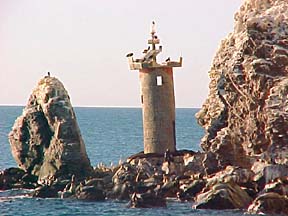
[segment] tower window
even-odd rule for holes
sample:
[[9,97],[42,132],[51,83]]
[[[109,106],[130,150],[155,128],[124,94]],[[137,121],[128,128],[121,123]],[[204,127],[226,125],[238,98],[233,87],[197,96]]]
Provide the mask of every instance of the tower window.
[[157,76],[156,79],[157,82],[157,86],[162,86],[163,82],[162,80],[162,76]]

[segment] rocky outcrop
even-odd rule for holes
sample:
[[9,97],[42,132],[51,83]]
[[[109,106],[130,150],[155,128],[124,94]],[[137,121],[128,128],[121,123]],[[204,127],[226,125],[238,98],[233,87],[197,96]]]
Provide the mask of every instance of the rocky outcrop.
[[[287,214],[287,197],[288,161],[288,42],[288,0],[246,0],[236,14],[234,31],[223,40],[215,57],[209,72],[210,80],[208,97],[200,110],[196,115],[199,124],[205,128],[206,133],[201,142],[201,146],[207,156],[203,162],[207,174],[214,174],[215,181],[209,179],[206,188],[196,195],[196,208],[246,208],[249,202],[242,202],[244,197],[248,194],[250,198],[255,199],[249,208],[249,213],[272,213]],[[230,181],[237,186],[230,188]],[[241,194],[245,196],[237,197]]]
[[16,119],[15,123],[9,135],[9,139],[13,156],[20,168],[28,172],[37,176],[41,179],[55,177],[70,178],[73,174],[79,178],[84,178],[90,174],[92,170],[85,148],[72,106],[70,102],[69,96],[62,83],[54,77],[46,76],[38,82],[37,86],[33,91],[26,106],[23,111],[22,115]]
[[205,186],[202,190],[195,194],[195,203],[193,204],[193,208],[198,209],[243,209],[247,208],[252,201],[252,197],[256,194],[256,185],[251,184],[252,180],[254,176],[253,172],[249,170],[237,167],[227,166],[226,169],[214,174],[210,176],[206,176],[206,182]]
[[138,194],[134,193],[131,197],[131,202],[130,200],[129,206],[132,208],[148,208],[163,207],[167,207],[166,202],[166,201],[164,198],[157,195],[153,192],[149,192],[142,194]]
[[256,159],[261,159],[269,163],[288,164],[288,113],[288,41],[288,2],[284,0],[246,0],[235,16],[235,24],[234,31],[223,40],[213,62],[209,72],[210,80],[208,97],[200,111],[196,114],[199,124],[205,128],[206,134],[202,140],[201,145],[205,152],[213,153],[217,159],[219,170],[228,165],[236,165],[250,168]]
[[196,197],[196,201],[194,205],[193,204],[193,208],[198,209],[244,209],[248,207],[252,200],[250,196],[247,194],[245,190],[244,190],[232,181],[231,182],[225,183],[218,183],[212,186],[208,187],[208,191],[201,193],[199,193]]
[[288,198],[284,196],[282,196],[276,193],[270,192],[272,193],[266,193],[261,195],[255,199],[248,209],[248,212],[252,214],[271,214],[276,215],[274,214],[281,215],[288,215]]
[[76,194],[77,199],[83,200],[94,201],[104,201],[106,196],[105,197],[104,191],[94,186],[87,186],[79,188],[79,189]]
[[0,190],[5,190],[19,188],[30,189],[34,189],[37,185],[37,177],[28,173],[25,173],[22,169],[16,168],[9,168],[0,172]]

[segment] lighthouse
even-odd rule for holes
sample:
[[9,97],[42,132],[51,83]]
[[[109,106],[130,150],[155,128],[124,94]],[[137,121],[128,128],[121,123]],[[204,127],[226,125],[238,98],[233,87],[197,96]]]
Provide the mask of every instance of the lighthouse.
[[127,54],[130,70],[139,70],[139,74],[141,89],[141,101],[142,105],[143,127],[144,153],[158,153],[163,154],[167,149],[171,152],[176,152],[176,141],[175,118],[175,102],[173,76],[173,67],[182,67],[182,57],[180,57],[179,61],[171,61],[169,57],[164,63],[158,63],[156,57],[162,50],[162,46],[160,46],[160,40],[156,34],[155,24],[153,21],[151,31],[151,37],[148,41],[148,48],[143,51],[143,57],[134,60],[133,53]]

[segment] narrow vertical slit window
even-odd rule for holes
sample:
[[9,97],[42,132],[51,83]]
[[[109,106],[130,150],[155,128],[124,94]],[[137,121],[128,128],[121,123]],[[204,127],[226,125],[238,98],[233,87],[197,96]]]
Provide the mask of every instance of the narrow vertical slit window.
[[162,86],[163,83],[162,76],[158,76],[156,77],[157,85],[158,86]]
[[143,95],[141,95],[141,102],[143,105]]

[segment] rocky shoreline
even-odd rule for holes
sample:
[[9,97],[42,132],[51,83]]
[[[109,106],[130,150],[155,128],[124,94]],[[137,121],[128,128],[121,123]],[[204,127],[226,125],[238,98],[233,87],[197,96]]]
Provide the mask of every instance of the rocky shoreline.
[[16,188],[33,189],[31,197],[77,199],[91,201],[101,201],[113,199],[122,200],[126,200],[130,207],[146,208],[161,207],[166,207],[166,198],[173,198],[179,201],[191,202],[191,207],[195,209],[241,209],[253,214],[258,213],[272,213],[287,215],[288,170],[287,166],[281,165],[273,165],[259,162],[252,170],[233,166],[228,166],[223,170],[213,174],[207,175],[204,164],[200,162],[208,155],[199,152],[185,151],[180,151],[171,157],[172,161],[165,161],[164,155],[145,155],[141,153],[128,158],[127,161],[115,167],[108,167],[101,165],[94,168],[90,175],[84,179],[77,179],[74,174],[69,178],[50,178],[39,180],[37,176],[28,173],[19,168],[10,168],[1,172],[0,177],[0,190],[5,190]]
[[288,215],[288,99],[288,2],[284,0],[246,0],[236,14],[234,31],[223,40],[215,57],[210,72],[209,96],[196,116],[200,125],[205,129],[206,133],[201,142],[202,152],[183,150],[164,154],[145,154],[141,152],[128,158],[125,162],[113,167],[101,165],[94,167],[90,164],[69,96],[63,85],[58,79],[48,76],[41,79],[31,95],[22,115],[16,120],[9,137],[12,153],[19,167],[6,169],[0,172],[0,190],[7,190],[17,188],[32,189],[32,197],[74,199],[94,201],[103,201],[109,199],[127,200],[130,207],[142,208],[165,207],[167,198],[172,198],[185,202],[190,202],[193,209],[240,209],[251,214],[271,214]]

